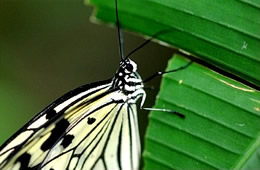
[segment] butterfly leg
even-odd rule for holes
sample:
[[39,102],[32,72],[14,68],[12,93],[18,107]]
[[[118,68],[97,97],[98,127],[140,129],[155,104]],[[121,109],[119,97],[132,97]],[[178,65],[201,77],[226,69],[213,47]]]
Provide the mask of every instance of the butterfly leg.
[[149,82],[151,80],[157,77],[158,76],[168,73],[176,72],[183,69],[187,68],[191,63],[192,65],[192,61],[190,61],[190,62],[183,66],[173,70],[161,72],[161,71],[155,73],[149,77],[144,80],[143,83]]
[[179,117],[184,119],[185,117],[185,115],[175,111],[169,109],[157,108],[147,108],[141,107],[142,110],[155,111],[159,111],[172,113],[178,116]]

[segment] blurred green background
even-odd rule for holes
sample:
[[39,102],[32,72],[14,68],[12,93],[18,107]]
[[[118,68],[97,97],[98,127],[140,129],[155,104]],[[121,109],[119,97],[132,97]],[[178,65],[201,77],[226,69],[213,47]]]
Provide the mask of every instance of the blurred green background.
[[[94,7],[84,5],[83,0],[36,0],[25,0],[21,1],[15,0],[10,1],[4,0],[0,1],[0,144],[1,144],[34,116],[53,101],[68,91],[84,84],[110,78],[114,75],[119,63],[117,35],[116,29],[103,24],[94,24],[90,22],[90,17]],[[168,59],[172,56],[173,50],[159,45],[155,43],[151,43],[141,50],[136,53],[132,58],[139,65],[139,72],[143,78],[150,76],[157,71],[164,70]],[[125,52],[129,52],[145,40],[141,37],[131,33],[125,32]],[[154,86],[156,90],[149,90],[145,107],[152,107],[159,87],[160,77],[158,79],[151,81],[148,87]],[[148,111],[139,111],[139,118],[142,140],[147,124]]]

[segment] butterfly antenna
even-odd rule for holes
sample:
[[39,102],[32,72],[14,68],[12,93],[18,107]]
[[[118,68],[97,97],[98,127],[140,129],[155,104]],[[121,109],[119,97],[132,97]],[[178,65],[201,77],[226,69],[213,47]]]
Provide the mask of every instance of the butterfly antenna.
[[125,58],[126,60],[128,58],[133,54],[146,45],[153,40],[153,39],[162,34],[167,33],[173,30],[168,29],[167,30],[163,30],[156,33],[152,35],[153,36],[141,44],[136,48],[129,53]]
[[116,16],[116,20],[118,35],[119,49],[121,62],[124,58],[123,43],[123,34],[120,28],[120,25],[118,11],[118,4],[117,0],[115,0]]

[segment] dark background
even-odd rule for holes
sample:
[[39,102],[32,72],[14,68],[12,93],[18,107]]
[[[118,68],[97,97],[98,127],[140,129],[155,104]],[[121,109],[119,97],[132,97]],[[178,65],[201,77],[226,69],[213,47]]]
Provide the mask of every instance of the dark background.
[[[101,80],[107,79],[113,76],[118,67],[119,61],[117,35],[115,27],[91,23],[90,18],[94,7],[84,5],[83,0],[25,0],[21,1],[15,0],[1,0],[0,3],[0,144],[1,144],[36,114],[56,99],[68,91],[84,84]],[[167,60],[171,57],[173,50],[154,43],[151,43],[133,55],[132,58],[138,65],[140,75],[145,78],[153,74],[154,72],[164,70],[167,64]],[[142,37],[125,31],[125,52],[129,52],[145,40]],[[152,107],[159,85],[160,78],[150,82],[147,86],[154,86],[156,90],[148,90],[145,107]],[[139,111],[139,122],[142,140],[147,124],[148,111]]]

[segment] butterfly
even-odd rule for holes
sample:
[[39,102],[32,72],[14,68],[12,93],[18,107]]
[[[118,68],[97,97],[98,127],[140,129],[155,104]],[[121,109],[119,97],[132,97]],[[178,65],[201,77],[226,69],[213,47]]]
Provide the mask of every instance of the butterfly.
[[[141,151],[137,115],[137,100],[141,99],[141,107],[143,106],[146,96],[144,89],[144,83],[137,71],[137,64],[129,58],[130,55],[152,40],[148,40],[125,57],[123,56],[122,37],[118,15],[117,0],[115,0],[116,12],[120,54],[121,60],[118,69],[113,78],[103,81],[87,84],[73,90],[67,93],[48,106],[25,125],[0,147],[0,169],[46,169],[50,170],[63,169],[95,169],[99,170],[106,169],[110,170],[123,169],[136,170],[139,166]],[[147,81],[158,75],[162,74],[167,72],[161,72],[151,76]],[[178,69],[170,71],[171,72],[178,71]]]
[[76,167],[76,169],[113,169],[117,167],[120,169],[137,169],[140,157],[140,143],[137,119],[136,102],[139,98],[145,99],[145,94],[142,81],[139,75],[136,71],[137,67],[135,63],[129,59],[121,61],[120,66],[114,77],[109,80],[88,84],[71,91],[55,101],[36,116],[23,127],[1,147],[0,158],[0,169],[27,169],[31,168],[50,169],[72,169]]

